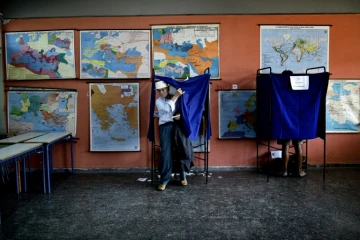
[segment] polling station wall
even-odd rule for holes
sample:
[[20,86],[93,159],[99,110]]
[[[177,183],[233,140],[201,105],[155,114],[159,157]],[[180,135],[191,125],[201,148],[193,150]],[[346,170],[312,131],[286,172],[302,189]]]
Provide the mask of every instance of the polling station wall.
[[[360,46],[357,42],[360,38],[360,15],[354,14],[322,14],[320,15],[253,15],[153,16],[121,17],[93,17],[26,19],[14,19],[3,25],[3,32],[75,29],[75,56],[76,76],[79,77],[79,31],[93,29],[151,29],[151,25],[182,24],[207,24],[216,23],[220,24],[220,80],[211,80],[210,105],[212,129],[213,135],[210,142],[209,166],[256,166],[256,141],[252,139],[219,139],[218,89],[230,89],[233,84],[237,84],[239,89],[255,89],[256,71],[260,66],[260,29],[259,24],[273,24],[330,25],[329,64],[330,79],[360,79]],[[75,146],[75,167],[88,169],[95,168],[148,168],[151,163],[151,144],[147,138],[150,91],[151,84],[150,79],[140,80],[139,96],[140,118],[140,152],[90,152],[90,140],[89,85],[86,80],[77,79],[59,80],[6,81],[5,54],[2,54],[4,87],[6,89],[11,86],[20,86],[52,88],[69,88],[78,90],[77,133],[78,140]],[[326,151],[327,163],[360,163],[360,134],[328,133]],[[323,160],[323,139],[309,140],[309,164],[321,164]],[[55,168],[70,168],[70,157],[65,151],[69,148],[59,144],[55,149],[53,156]],[[4,108],[6,113],[6,93],[3,96],[5,104]],[[202,161],[196,160],[196,165],[203,165]],[[127,82],[123,79],[114,82]],[[263,155],[266,149],[260,151]]]

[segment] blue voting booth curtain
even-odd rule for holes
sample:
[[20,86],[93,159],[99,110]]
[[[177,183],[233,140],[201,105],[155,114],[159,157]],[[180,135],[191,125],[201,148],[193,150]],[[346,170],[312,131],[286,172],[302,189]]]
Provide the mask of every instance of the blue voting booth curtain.
[[[178,99],[181,118],[184,128],[185,126],[186,136],[191,140],[195,140],[198,138],[198,134],[201,122],[205,101],[209,90],[210,74],[204,74],[191,78],[186,81],[180,82],[168,77],[158,76],[154,75],[153,77],[157,80],[161,80],[175,87],[176,89],[181,88],[185,93]],[[149,126],[148,131],[148,138],[150,141],[154,141],[154,133],[153,129],[154,123],[153,114],[155,106],[155,98],[156,96],[155,83],[153,80],[152,86],[150,106]],[[208,115],[207,130],[207,140],[209,140],[211,135],[210,112],[208,109]]]
[[[309,90],[292,90],[290,80],[291,75],[281,74],[265,74],[257,77],[257,102],[258,110],[257,137],[264,139],[313,139],[319,137],[324,138],[325,134],[325,100],[329,77],[329,73],[308,74],[309,78]],[[307,74],[293,74],[302,76]]]

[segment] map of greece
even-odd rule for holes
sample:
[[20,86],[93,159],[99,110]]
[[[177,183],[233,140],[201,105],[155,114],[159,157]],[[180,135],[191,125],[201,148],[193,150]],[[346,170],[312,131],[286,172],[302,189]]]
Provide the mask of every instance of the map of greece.
[[98,84],[92,83],[90,86],[90,138],[91,151],[140,151],[139,126],[139,103],[138,83],[110,83]]
[[152,27],[153,40],[153,64],[156,75],[180,78],[193,77],[204,73],[204,72],[208,67],[212,78],[220,78],[219,63],[219,24],[214,24],[212,25],[177,25],[155,26]]
[[219,91],[219,132],[220,138],[256,138],[255,126],[256,122],[256,95],[255,90],[244,90],[242,91]]
[[326,132],[359,132],[360,103],[360,80],[330,80],[329,82],[327,94],[326,99]]
[[323,66],[329,71],[329,26],[261,26],[261,39],[260,54],[261,64],[260,68],[271,67],[273,73],[280,73],[285,70],[290,70],[296,73],[305,73],[308,68]]
[[42,79],[52,79],[75,78],[74,57],[74,31],[54,31],[52,32],[21,32],[7,33],[5,34],[6,46],[6,64],[7,80],[13,80]]
[[8,132],[23,133],[31,131],[44,131],[67,132],[71,133],[74,137],[76,134],[76,126],[77,92],[54,92],[46,91],[42,92],[32,91],[8,91]]
[[150,78],[150,60],[149,56],[150,36],[150,30],[109,30],[107,31],[81,31],[80,35],[81,37],[81,51],[80,55],[81,61],[80,77],[83,78],[137,78]]

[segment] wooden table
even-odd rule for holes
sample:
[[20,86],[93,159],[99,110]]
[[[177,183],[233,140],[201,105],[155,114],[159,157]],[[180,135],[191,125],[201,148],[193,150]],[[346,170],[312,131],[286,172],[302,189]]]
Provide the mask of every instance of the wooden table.
[[61,132],[51,132],[44,135],[25,141],[25,143],[40,143],[44,145],[46,158],[46,167],[47,189],[49,194],[51,192],[50,177],[50,169],[52,165],[52,146],[57,143],[66,140],[66,141],[70,141],[71,147],[71,155],[72,173],[74,173],[74,168],[73,147],[73,138],[71,133]]

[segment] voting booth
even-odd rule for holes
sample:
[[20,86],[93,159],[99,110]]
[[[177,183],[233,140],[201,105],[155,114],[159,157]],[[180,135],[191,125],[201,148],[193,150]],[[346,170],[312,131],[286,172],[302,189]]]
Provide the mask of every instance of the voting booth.
[[256,80],[257,102],[257,120],[256,131],[258,140],[267,140],[270,147],[270,140],[279,140],[288,139],[303,140],[314,139],[318,137],[324,140],[324,168],[325,166],[325,142],[326,94],[330,75],[323,66],[324,72],[319,73],[309,74],[307,69],[306,74],[272,74],[270,68],[266,68],[271,72],[262,74],[259,69]]

